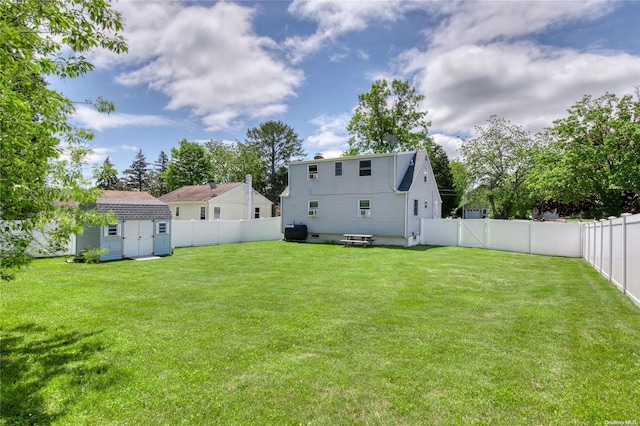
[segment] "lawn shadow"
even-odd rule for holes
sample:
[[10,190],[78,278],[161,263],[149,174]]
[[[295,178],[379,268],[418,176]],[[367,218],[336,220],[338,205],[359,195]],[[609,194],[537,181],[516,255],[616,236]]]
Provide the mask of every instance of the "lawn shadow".
[[[97,376],[105,374],[109,369],[107,365],[97,360],[96,354],[103,349],[102,343],[94,337],[102,332],[93,332],[52,330],[32,323],[8,329],[0,329],[0,386],[2,390],[0,394],[0,401],[2,424],[50,424],[66,414],[66,410],[83,391],[74,388],[84,387],[89,382],[94,385]],[[55,398],[53,402],[46,397],[45,392],[55,392]]]
[[375,247],[379,247],[387,249],[403,250],[408,251],[422,252],[435,249],[441,249],[447,246],[424,245],[417,245],[409,247],[402,246],[386,245],[375,245]]

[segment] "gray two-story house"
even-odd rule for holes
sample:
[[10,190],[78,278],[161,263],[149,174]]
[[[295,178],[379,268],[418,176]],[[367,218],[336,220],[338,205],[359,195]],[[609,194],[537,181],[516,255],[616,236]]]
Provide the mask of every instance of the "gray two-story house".
[[423,218],[440,218],[442,202],[426,150],[413,152],[391,153],[292,162],[288,164],[288,186],[281,195],[281,204],[283,231],[289,224],[306,224],[307,231],[306,242],[340,241],[344,234],[361,234],[374,235],[375,244],[411,246],[419,243],[420,223]]

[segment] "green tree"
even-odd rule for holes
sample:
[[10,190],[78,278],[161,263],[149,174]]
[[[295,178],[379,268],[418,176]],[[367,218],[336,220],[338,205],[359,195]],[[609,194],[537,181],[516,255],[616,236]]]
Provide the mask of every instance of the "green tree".
[[[101,221],[98,216],[78,209],[77,204],[94,201],[99,189],[89,190],[82,176],[81,167],[88,152],[87,143],[93,136],[90,132],[74,127],[69,120],[74,111],[73,103],[61,93],[48,88],[45,77],[78,78],[94,68],[84,54],[95,48],[103,48],[116,53],[126,52],[126,44],[118,32],[122,30],[121,16],[104,1],[86,0],[1,0],[0,5],[0,220],[0,274],[3,279],[11,278],[17,268],[27,265],[30,261],[29,246],[34,244],[35,234],[47,227],[46,242],[42,243],[42,250],[55,252],[66,245],[71,234],[80,232],[84,223]],[[113,106],[99,98],[95,105],[102,111],[111,111]],[[62,162],[63,145],[68,159]]]
[[126,187],[138,191],[146,191],[148,187],[149,173],[149,164],[146,160],[146,157],[140,149],[130,167],[123,172]]
[[163,177],[162,178],[168,167],[169,159],[165,152],[161,151],[156,161],[154,162],[153,167],[149,172],[148,181],[148,192],[155,197],[159,197],[169,192],[168,188]]
[[468,196],[468,190],[471,189],[472,183],[464,163],[458,160],[454,160],[450,162],[450,167],[453,183],[453,187],[457,198],[456,213],[461,208],[463,204],[473,201]]
[[531,186],[543,209],[557,207],[574,214],[583,212],[592,217],[600,218],[623,213],[640,211],[640,99],[635,99],[630,95],[619,97],[609,93],[597,98],[586,96],[568,110],[570,116],[558,120],[540,136],[546,148],[540,153]]
[[350,135],[348,155],[353,155],[367,153],[379,153],[408,150],[425,149],[433,143],[428,135],[428,129],[431,123],[425,119],[428,112],[419,110],[419,104],[425,97],[417,94],[415,88],[411,87],[407,81],[393,80],[390,87],[386,80],[378,80],[373,83],[370,91],[359,95],[359,103],[347,127],[347,131]]
[[266,182],[263,194],[275,205],[279,203],[279,196],[286,186],[287,180],[286,163],[293,158],[298,159],[304,157],[304,152],[302,146],[302,141],[294,130],[288,125],[280,121],[268,121],[263,123],[258,127],[252,128],[247,131],[246,143],[258,153],[262,160]]
[[473,182],[476,194],[482,193],[488,201],[491,208],[493,218],[500,219],[507,219],[511,217],[526,217],[531,208],[529,194],[525,182],[534,163],[537,150],[535,141],[521,126],[513,125],[503,118],[491,116],[486,127],[476,127],[477,137],[463,142],[461,152],[466,165],[467,171]]
[[108,156],[100,167],[96,165],[93,168],[93,176],[95,179],[97,187],[106,190],[114,190],[119,189],[122,185],[120,180],[118,177],[118,172]]
[[217,183],[240,182],[245,181],[247,174],[251,174],[254,188],[260,192],[264,191],[266,182],[265,177],[265,168],[260,153],[255,146],[238,142],[228,144],[218,140],[211,140],[205,143],[205,147],[209,153],[212,161],[213,175],[212,181]]
[[202,145],[196,142],[190,142],[185,139],[180,141],[179,148],[171,148],[171,159],[168,164],[166,172],[162,175],[170,191],[189,185],[195,185],[204,184],[209,182],[213,172],[209,154]]
[[458,206],[460,200],[454,188],[454,181],[448,157],[442,146],[438,144],[433,144],[429,150],[429,155],[436,182],[442,199],[442,214],[446,216],[450,215]]

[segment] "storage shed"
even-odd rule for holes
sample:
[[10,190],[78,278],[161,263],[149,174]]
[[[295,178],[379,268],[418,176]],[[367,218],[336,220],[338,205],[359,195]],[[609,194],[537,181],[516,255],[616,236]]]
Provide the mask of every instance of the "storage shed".
[[115,260],[130,258],[167,255],[171,254],[171,212],[168,205],[145,192],[129,191],[114,191],[106,190],[97,200],[95,204],[82,206],[85,208],[93,208],[102,213],[113,212],[117,221],[106,226],[91,226],[85,227],[83,234],[76,236],[76,255],[80,255],[83,250],[97,248],[104,249],[108,251],[100,256],[101,261]]

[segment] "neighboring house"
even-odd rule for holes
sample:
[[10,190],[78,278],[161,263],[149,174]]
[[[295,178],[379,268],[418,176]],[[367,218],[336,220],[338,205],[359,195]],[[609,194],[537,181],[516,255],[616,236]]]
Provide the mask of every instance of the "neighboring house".
[[107,190],[99,197],[95,203],[80,207],[86,209],[94,209],[103,213],[113,212],[117,221],[106,226],[93,226],[85,227],[84,232],[76,237],[76,255],[80,255],[83,250],[97,248],[107,250],[100,257],[100,261],[115,260],[129,258],[144,257],[154,255],[159,256],[171,254],[171,214],[168,205],[158,200],[146,192],[128,191],[111,191]]
[[479,204],[473,204],[475,205],[468,204],[464,204],[462,208],[462,219],[483,219],[487,218],[488,210],[487,208]]
[[249,175],[246,183],[239,182],[233,183],[198,185],[186,186],[161,196],[159,200],[168,203],[174,220],[227,220],[256,219],[272,216],[272,202],[252,188]]
[[287,225],[296,224],[306,225],[308,233],[306,242],[339,241],[345,233],[374,235],[375,244],[384,244],[408,246],[418,244],[422,218],[440,218],[442,202],[435,180],[432,168],[426,150],[413,152],[389,153],[294,162],[289,163],[288,186],[281,195],[283,233]]

